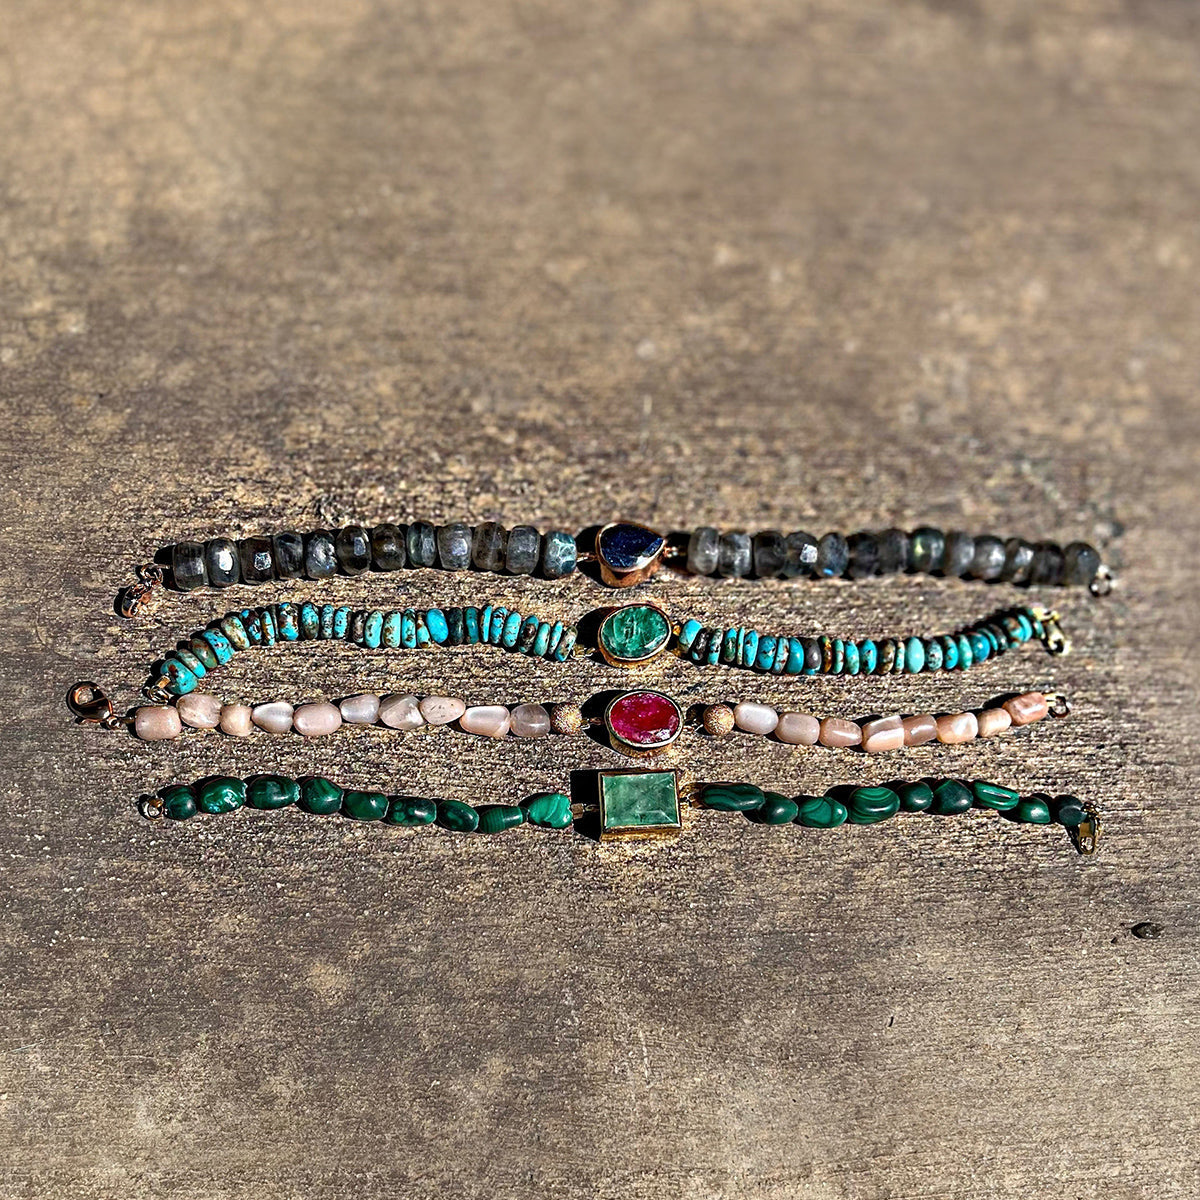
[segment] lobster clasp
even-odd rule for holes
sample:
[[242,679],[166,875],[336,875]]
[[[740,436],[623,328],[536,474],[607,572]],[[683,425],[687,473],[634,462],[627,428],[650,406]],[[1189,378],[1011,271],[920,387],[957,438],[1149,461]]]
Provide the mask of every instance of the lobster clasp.
[[121,723],[121,719],[117,717],[112,700],[97,683],[86,681],[75,684],[68,693],[67,702],[69,708],[80,722],[86,724],[98,724],[105,728],[111,728],[115,725]]

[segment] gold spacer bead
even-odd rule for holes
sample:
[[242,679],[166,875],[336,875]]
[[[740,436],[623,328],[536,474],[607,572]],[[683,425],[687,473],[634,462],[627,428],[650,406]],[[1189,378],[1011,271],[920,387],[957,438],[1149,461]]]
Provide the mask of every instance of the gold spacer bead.
[[734,728],[735,722],[733,709],[723,702],[705,707],[702,720],[705,730],[714,737],[722,737],[730,733]]

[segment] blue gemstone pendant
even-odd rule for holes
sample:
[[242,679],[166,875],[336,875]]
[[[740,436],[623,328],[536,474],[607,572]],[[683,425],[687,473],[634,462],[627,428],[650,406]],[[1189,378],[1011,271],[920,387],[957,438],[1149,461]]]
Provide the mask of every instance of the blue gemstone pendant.
[[627,522],[615,522],[604,526],[596,536],[595,551],[603,583],[613,587],[629,587],[647,580],[659,567],[666,540],[663,535],[647,527]]

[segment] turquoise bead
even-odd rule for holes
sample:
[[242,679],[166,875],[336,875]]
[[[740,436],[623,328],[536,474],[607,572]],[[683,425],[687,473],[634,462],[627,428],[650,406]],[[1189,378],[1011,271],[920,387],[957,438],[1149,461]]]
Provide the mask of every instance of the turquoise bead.
[[342,606],[336,609],[334,615],[334,637],[337,639],[345,639],[349,631],[351,616],[351,608]]
[[721,642],[720,662],[727,665],[732,664],[738,659],[739,627],[734,627],[727,630]]
[[259,610],[253,609],[243,609],[240,614],[243,625],[247,632],[251,645],[261,645],[263,638]]
[[210,629],[199,633],[197,637],[207,643],[220,664],[227,664],[234,657],[234,650],[230,642],[219,629]]
[[552,627],[547,654],[548,659],[554,659],[564,634],[565,628],[562,622],[556,622]]
[[798,814],[794,821],[801,826],[813,828],[833,828],[846,823],[849,814],[846,806],[830,796],[798,797]]
[[207,674],[207,668],[204,662],[189,648],[180,645],[171,654],[199,680]]
[[960,669],[965,670],[969,669],[974,663],[974,655],[972,646],[969,637],[964,634],[958,636],[957,641]]
[[278,639],[277,630],[273,608],[268,606],[260,610],[260,618],[263,636],[263,645],[270,646],[276,644]]
[[559,641],[553,653],[553,660],[557,662],[564,662],[572,655],[577,639],[577,632],[573,629],[567,629]]
[[983,632],[975,632],[971,637],[972,649],[975,663],[980,663],[987,660],[992,655],[992,648],[988,637]]
[[434,608],[426,611],[426,624],[432,641],[437,644],[445,644],[449,637],[449,627],[444,613],[440,609]]
[[478,807],[477,831],[488,835],[498,833],[523,825],[525,818],[522,810],[519,806],[493,804]]
[[499,646],[503,644],[504,634],[507,620],[509,613],[505,606],[494,606],[492,613],[488,642],[493,645]]
[[198,681],[196,677],[185,665],[172,655],[164,659],[161,666],[161,674],[167,679],[166,690],[173,695],[184,695],[191,692],[196,688]]
[[416,639],[418,648],[427,646],[431,643],[431,638],[426,621],[426,615],[424,611],[416,611]]
[[431,799],[400,795],[389,797],[389,808],[385,819],[387,823],[404,826],[418,826],[430,824],[437,818],[437,802]]
[[772,674],[781,674],[784,672],[789,655],[791,639],[787,637],[780,637],[777,643],[777,647],[774,662],[772,668]]
[[295,604],[288,602],[282,602],[276,606],[278,629],[280,641],[296,641],[299,637],[298,614]]
[[389,648],[399,648],[401,644],[401,634],[402,614],[397,610],[390,610],[384,618],[382,629],[382,644]]
[[315,640],[319,637],[320,621],[319,610],[313,602],[303,602],[299,610],[299,619],[301,638],[305,640]]
[[792,675],[802,674],[804,670],[805,651],[802,641],[798,638],[790,639],[788,656],[785,670],[787,674]]
[[537,633],[532,647],[531,654],[536,657],[544,657],[548,650],[552,628],[549,623],[544,621],[539,624]]
[[334,636],[333,626],[334,620],[335,606],[331,604],[324,604],[320,609],[319,638],[323,640],[332,640]]
[[957,669],[959,664],[959,653],[957,640],[952,636],[947,635],[940,639],[943,650],[943,669],[949,671]]
[[679,651],[687,651],[694,641],[702,626],[698,620],[688,619],[682,626],[678,640]]
[[506,649],[514,649],[518,640],[523,617],[518,611],[513,610],[508,612],[503,621],[499,637],[500,644]]
[[437,823],[444,828],[457,832],[470,833],[477,829],[479,822],[478,812],[471,806],[455,800],[440,800],[437,804]]
[[490,641],[490,634],[493,612],[493,606],[489,605],[480,610],[480,640],[482,644],[488,644]]
[[368,648],[379,648],[382,640],[383,614],[380,610],[372,610],[367,614],[364,624],[364,645]]
[[517,651],[524,654],[532,653],[538,630],[541,624],[540,618],[534,615],[528,615],[522,620],[516,646]]
[[763,671],[769,671],[772,667],[777,646],[777,637],[765,635],[759,638],[756,657],[753,665],[756,670]]
[[481,641],[480,624],[480,614],[477,607],[466,607],[463,612],[464,626],[464,640],[466,644],[477,644]]
[[720,659],[720,654],[723,642],[723,631],[719,629],[714,629],[711,633],[708,649],[703,661],[707,665],[717,665]]
[[775,792],[765,792],[762,805],[747,814],[748,818],[755,823],[769,825],[781,825],[793,823],[799,813],[799,806],[795,800]]
[[348,790],[344,792],[342,799],[342,812],[348,817],[355,820],[368,821],[382,820],[388,814],[389,804],[388,797],[380,793]]
[[858,644],[852,641],[846,641],[844,647],[844,673],[851,676],[857,676],[862,668]]
[[189,649],[203,664],[208,671],[214,669],[219,665],[219,661],[210,644],[200,635],[195,635],[189,643]]
[[416,623],[416,611],[410,608],[403,611],[401,622],[401,646],[406,649],[415,649],[417,644]]
[[1028,641],[1032,639],[1034,633],[1033,626],[1029,619],[1022,613],[1017,613],[1016,617],[1019,627],[1018,640],[1022,642]]
[[943,663],[943,650],[941,642],[936,638],[926,639],[924,644],[925,654],[925,669],[932,672],[941,670]]
[[878,663],[878,648],[873,639],[866,639],[860,645],[861,669],[863,674],[873,674],[876,670]]
[[743,644],[743,650],[740,665],[744,667],[753,667],[757,658],[760,635],[756,630],[748,629]]
[[562,793],[548,793],[528,797],[520,806],[527,822],[533,825],[557,829],[567,828],[572,823],[572,817],[569,797]]
[[905,672],[913,674],[919,673],[924,669],[926,657],[924,644],[920,638],[913,636],[908,639],[904,649],[904,660]]
[[239,616],[231,613],[219,621],[219,628],[225,635],[230,645],[236,650],[247,650],[250,645],[250,639]]

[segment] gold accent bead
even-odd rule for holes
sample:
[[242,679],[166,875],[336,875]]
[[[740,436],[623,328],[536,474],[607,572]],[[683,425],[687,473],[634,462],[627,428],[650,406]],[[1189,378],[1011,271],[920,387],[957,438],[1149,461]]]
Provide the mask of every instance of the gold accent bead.
[[579,706],[572,704],[555,704],[550,707],[550,719],[552,731],[557,734],[573,735],[579,733],[583,726],[583,715]]
[[730,733],[734,729],[735,721],[733,709],[727,704],[720,703],[705,707],[703,715],[703,726],[708,733],[715,737],[721,737]]

